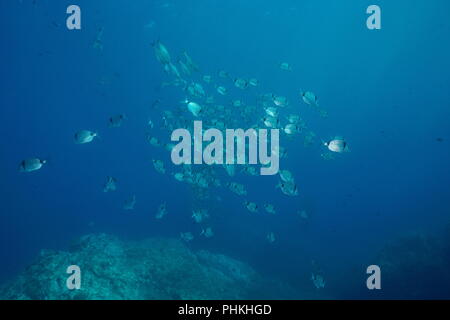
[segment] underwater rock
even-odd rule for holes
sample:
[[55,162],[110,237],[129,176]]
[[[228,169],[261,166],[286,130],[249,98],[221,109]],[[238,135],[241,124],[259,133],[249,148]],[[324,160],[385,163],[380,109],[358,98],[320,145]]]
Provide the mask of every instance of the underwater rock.
[[[250,266],[229,257],[204,251],[194,252],[180,240],[172,239],[154,238],[139,242],[124,242],[113,236],[102,234],[93,234],[82,237],[74,243],[68,252],[43,250],[38,257],[37,261],[11,282],[0,288],[0,299],[72,300],[81,299],[134,299],[139,300],[146,299],[246,299],[257,298],[253,295],[261,292],[258,288],[265,288],[264,297],[275,298],[283,293],[294,291],[281,283],[266,279],[257,274]],[[81,288],[77,290],[69,290],[66,286],[67,275],[66,270],[69,265],[78,265],[81,270]]]
[[448,273],[450,266],[450,260],[448,259],[445,238],[435,237],[417,233],[406,235],[388,244],[380,251],[376,260],[381,269],[382,279],[383,299],[435,299],[450,298],[450,294],[448,290],[450,286],[450,277]]

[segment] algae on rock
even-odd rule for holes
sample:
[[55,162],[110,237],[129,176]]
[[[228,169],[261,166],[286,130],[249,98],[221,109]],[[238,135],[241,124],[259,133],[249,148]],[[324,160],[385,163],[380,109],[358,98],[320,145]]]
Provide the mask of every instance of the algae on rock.
[[[229,257],[204,251],[193,252],[183,242],[173,239],[150,239],[140,242],[123,242],[115,237],[103,234],[84,236],[75,243],[69,252],[43,250],[37,260],[12,282],[0,289],[0,299],[48,299],[52,300],[69,299],[192,299],[252,299],[257,287],[267,287],[268,281],[259,276],[250,266]],[[67,275],[66,270],[69,265],[78,265],[81,270],[81,290],[67,290],[66,285]],[[272,298],[276,298],[277,293],[273,292]]]

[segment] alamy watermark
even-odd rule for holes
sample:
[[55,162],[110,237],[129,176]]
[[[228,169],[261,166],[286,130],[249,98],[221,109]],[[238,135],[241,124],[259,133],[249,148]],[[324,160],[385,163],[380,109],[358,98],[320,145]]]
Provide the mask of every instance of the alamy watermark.
[[79,290],[81,287],[81,270],[79,266],[77,265],[71,265],[66,269],[66,273],[71,275],[67,278],[66,283],[66,285],[69,290]]
[[380,290],[381,288],[381,268],[377,265],[371,265],[367,267],[366,273],[370,275],[367,279],[366,284],[366,285],[369,290],[373,290],[375,289]]
[[[279,169],[279,129],[270,129],[270,155],[268,152],[268,129],[249,129],[245,131],[242,129],[225,129],[225,150],[224,147],[224,139],[222,131],[212,128],[203,131],[202,121],[194,121],[194,134],[192,142],[191,132],[186,129],[178,129],[174,130],[171,136],[171,142],[179,142],[172,150],[171,157],[172,161],[175,165],[188,164],[203,164],[211,165],[215,164],[240,165],[248,164],[252,165],[261,164],[260,175],[274,175],[278,173]],[[203,142],[210,142],[204,149]]]
[[377,5],[371,5],[367,8],[366,13],[370,15],[367,19],[366,24],[368,29],[371,30],[380,30],[381,28],[381,8]]
[[66,21],[66,25],[69,30],[81,30],[81,10],[79,6],[75,5],[71,5],[67,7],[66,13],[70,15],[67,19]]

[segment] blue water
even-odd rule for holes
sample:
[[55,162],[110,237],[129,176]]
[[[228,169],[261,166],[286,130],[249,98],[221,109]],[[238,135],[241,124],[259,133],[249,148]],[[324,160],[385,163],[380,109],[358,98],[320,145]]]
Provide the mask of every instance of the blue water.
[[[247,262],[261,273],[280,278],[296,286],[310,286],[311,260],[319,262],[327,281],[326,296],[366,298],[372,294],[358,289],[365,286],[365,269],[385,244],[412,231],[438,235],[449,221],[450,171],[450,108],[450,59],[448,1],[326,0],[243,0],[93,1],[12,0],[0,2],[2,28],[0,118],[1,155],[0,160],[0,281],[9,280],[31,263],[41,249],[65,249],[72,240],[87,233],[104,232],[117,235],[124,239],[140,239],[157,236],[178,237],[180,232],[202,230],[191,220],[192,192],[188,185],[177,182],[169,174],[161,175],[153,169],[151,159],[162,159],[171,173],[175,170],[168,152],[151,147],[146,139],[148,118],[159,124],[162,110],[177,108],[186,95],[177,88],[159,88],[161,83],[170,79],[155,58],[151,42],[160,39],[175,57],[185,49],[201,68],[201,73],[216,76],[221,68],[234,75],[259,79],[260,86],[252,91],[261,94],[271,92],[287,96],[293,111],[302,115],[319,139],[314,146],[305,149],[301,140],[281,138],[281,143],[288,151],[288,158],[282,159],[280,167],[288,169],[295,175],[300,193],[299,197],[287,197],[275,188],[278,178],[270,176],[238,176],[234,180],[247,185],[248,197],[238,197],[225,188],[213,189],[225,201],[210,208],[215,235],[212,239],[196,238],[190,246],[223,253]],[[319,142],[338,135],[344,136],[352,151],[327,162],[319,156],[325,149]],[[69,31],[65,26],[66,8],[75,1],[82,9],[82,31]],[[330,113],[325,120],[301,101],[300,91],[311,90],[319,96],[321,106]],[[261,204],[268,202],[275,204],[277,216],[249,214],[241,203],[247,199]],[[367,30],[365,9],[373,3],[382,8],[382,30]],[[48,158],[49,162],[42,170],[27,174],[17,172],[20,161],[32,157]],[[72,135],[82,128],[99,132],[99,139],[88,145],[74,145]],[[101,192],[107,175],[118,178],[118,190],[113,194]],[[122,112],[128,117],[121,128],[108,128],[107,118]],[[155,221],[154,215],[160,202],[166,202],[169,213],[162,221]],[[133,212],[122,211],[122,203],[134,193],[138,199]],[[294,212],[303,208],[312,215],[307,224],[301,224]],[[91,46],[102,26],[104,50],[96,50]],[[277,67],[284,60],[293,66],[293,72],[284,72]],[[154,135],[167,142],[170,138],[167,132],[156,128]],[[253,95],[230,89],[230,96],[244,98]],[[275,244],[268,243],[265,236],[270,230],[276,234]],[[158,109],[150,108],[155,99],[162,100]],[[145,28],[152,20],[155,26]]]

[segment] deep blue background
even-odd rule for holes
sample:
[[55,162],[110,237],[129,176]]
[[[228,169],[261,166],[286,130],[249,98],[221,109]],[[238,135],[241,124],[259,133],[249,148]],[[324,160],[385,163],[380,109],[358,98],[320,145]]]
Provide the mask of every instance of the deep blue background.
[[[448,15],[450,4],[447,0],[394,1],[282,0],[276,1],[224,0],[167,1],[91,1],[0,1],[2,28],[0,118],[0,280],[8,280],[33,260],[42,248],[63,249],[75,238],[88,232],[109,232],[127,239],[138,239],[160,235],[177,237],[180,231],[200,231],[191,219],[191,192],[187,185],[176,182],[170,175],[162,176],[152,168],[151,158],[163,159],[172,172],[169,153],[152,148],[145,138],[148,117],[158,122],[159,113],[149,107],[155,99],[161,99],[164,108],[173,109],[184,96],[175,89],[158,89],[160,82],[169,80],[154,57],[151,43],[159,38],[175,57],[185,49],[200,66],[203,74],[215,75],[220,68],[232,74],[257,78],[261,84],[258,93],[274,92],[287,97],[321,140],[343,134],[352,151],[332,161],[321,160],[322,147],[303,148],[301,140],[281,140],[290,155],[281,161],[281,167],[293,171],[302,196],[290,199],[274,188],[276,177],[241,177],[238,181],[247,183],[248,199],[262,204],[268,199],[277,207],[278,215],[274,217],[251,216],[242,205],[243,199],[224,189],[216,191],[226,200],[223,207],[211,208],[216,236],[210,240],[197,240],[191,245],[225,253],[251,263],[257,270],[307,286],[309,282],[311,259],[318,261],[324,270],[330,295],[344,285],[357,265],[362,276],[374,253],[389,240],[410,231],[438,232],[448,220],[450,191],[449,108],[450,55]],[[324,120],[300,101],[300,90],[312,90],[331,116]],[[82,8],[82,31],[70,31],[65,28],[66,7],[76,3]],[[366,27],[366,7],[377,3],[382,9],[382,31],[369,31]],[[49,165],[38,172],[23,174],[18,172],[19,161],[31,157],[49,158]],[[73,134],[82,128],[99,131],[100,139],[83,146],[73,144]],[[120,180],[116,194],[104,194],[101,189],[108,174]],[[129,118],[120,129],[108,129],[107,118],[124,112]],[[308,226],[301,225],[294,212],[305,207],[313,216]],[[169,214],[162,222],[153,218],[161,201],[167,201]],[[104,51],[92,49],[92,44],[100,27],[104,28]],[[133,194],[137,196],[136,211],[126,212],[121,209],[123,201]],[[278,64],[283,61],[291,62],[294,72],[280,71]],[[277,241],[270,246],[265,239],[268,230],[276,233]],[[156,22],[153,28],[144,27],[151,21]],[[164,133],[158,137],[166,141],[170,138]]]

